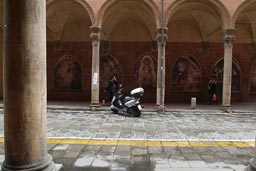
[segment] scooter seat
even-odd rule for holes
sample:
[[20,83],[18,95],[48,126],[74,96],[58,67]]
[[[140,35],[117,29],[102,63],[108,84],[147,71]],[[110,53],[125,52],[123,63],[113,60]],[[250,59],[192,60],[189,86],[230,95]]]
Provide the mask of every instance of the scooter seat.
[[135,98],[127,96],[124,98],[124,103],[126,103],[126,102],[131,100]]

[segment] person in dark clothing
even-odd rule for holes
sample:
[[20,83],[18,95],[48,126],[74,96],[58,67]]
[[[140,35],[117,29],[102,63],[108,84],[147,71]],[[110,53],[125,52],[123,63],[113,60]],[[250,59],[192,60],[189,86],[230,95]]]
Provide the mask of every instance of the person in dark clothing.
[[107,92],[108,90],[109,96],[108,97],[105,101],[105,102],[110,101],[111,101],[111,100],[113,97],[118,86],[118,84],[117,80],[115,76],[113,76],[111,80],[110,80],[108,85],[106,89]]
[[217,83],[216,78],[213,74],[213,76],[211,76],[211,78],[208,84],[208,103],[209,105],[213,103],[213,96],[216,96],[216,87]]

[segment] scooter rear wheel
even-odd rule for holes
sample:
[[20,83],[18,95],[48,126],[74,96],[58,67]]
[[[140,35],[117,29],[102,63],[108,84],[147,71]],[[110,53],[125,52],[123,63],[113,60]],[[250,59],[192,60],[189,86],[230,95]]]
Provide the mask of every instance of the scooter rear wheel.
[[111,109],[114,114],[117,114],[118,112],[119,111],[115,109]]

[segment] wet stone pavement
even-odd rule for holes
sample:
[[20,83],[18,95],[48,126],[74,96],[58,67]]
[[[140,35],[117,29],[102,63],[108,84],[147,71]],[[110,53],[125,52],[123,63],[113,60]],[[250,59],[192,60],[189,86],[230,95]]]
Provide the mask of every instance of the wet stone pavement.
[[[57,109],[48,109],[48,151],[53,157],[55,163],[63,164],[62,171],[150,171],[243,171],[248,164],[249,160],[255,155],[255,144],[256,116],[253,112],[233,113],[226,113],[219,111],[171,111],[164,114],[157,114],[153,112],[144,111],[141,117],[137,118],[121,115],[113,114],[109,111],[100,111]],[[3,137],[3,111],[0,109],[0,136]],[[4,154],[3,142],[0,145],[0,153],[2,159]]]

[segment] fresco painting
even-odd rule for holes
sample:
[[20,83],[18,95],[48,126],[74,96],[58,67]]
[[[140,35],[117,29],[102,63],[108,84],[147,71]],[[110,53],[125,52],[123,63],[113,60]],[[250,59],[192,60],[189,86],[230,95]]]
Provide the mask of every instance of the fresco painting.
[[157,79],[157,63],[156,59],[150,56],[146,55],[138,60],[135,64],[133,68],[134,77],[136,81],[138,86],[146,88],[147,87],[154,88],[156,87]]
[[201,87],[202,80],[201,71],[199,66],[197,62],[193,57],[180,57],[176,62],[174,66],[172,77],[172,90],[177,91],[181,91],[194,92],[201,91],[202,85]]
[[111,76],[115,76],[118,81],[122,80],[121,79],[121,68],[119,63],[115,58],[110,55],[105,55],[100,58],[100,87],[107,87],[110,79],[113,77]]
[[80,66],[72,56],[68,55],[64,55],[58,60],[54,70],[54,88],[57,90],[77,90],[81,89],[81,68]]

